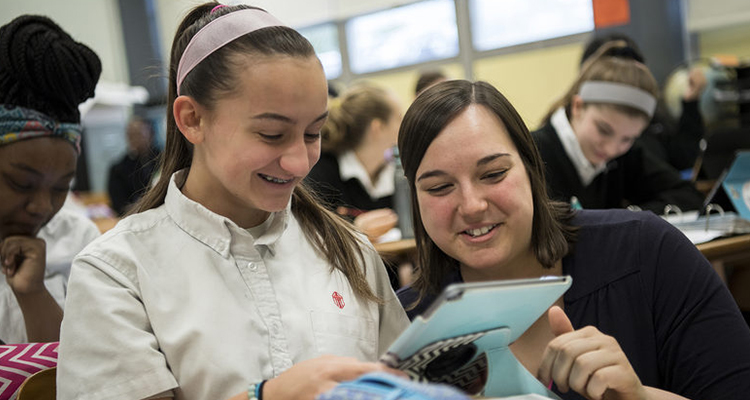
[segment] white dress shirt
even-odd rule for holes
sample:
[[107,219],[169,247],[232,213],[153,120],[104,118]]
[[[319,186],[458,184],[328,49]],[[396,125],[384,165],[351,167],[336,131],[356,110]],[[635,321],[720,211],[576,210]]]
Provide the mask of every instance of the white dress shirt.
[[271,215],[266,231],[256,238],[229,220],[184,197],[179,188],[187,177],[184,170],[174,174],[163,206],[127,218],[84,250],[74,262],[69,285],[68,304],[62,327],[57,386],[58,399],[141,399],[168,391],[177,399],[224,399],[248,389],[248,384],[275,377],[296,363],[325,354],[348,356],[374,362],[409,323],[396,297],[379,255],[368,245],[363,248],[367,280],[373,292],[385,300],[384,306],[355,297],[346,277],[327,263],[308,242],[290,208]]
[[576,170],[583,186],[587,186],[594,180],[597,175],[606,170],[606,162],[599,165],[593,165],[585,156],[582,150],[579,142],[567,118],[564,108],[561,107],[553,113],[550,122],[558,136],[569,159],[570,159]]
[[353,151],[343,152],[337,159],[339,164],[339,173],[343,183],[353,178],[359,180],[362,185],[373,200],[393,195],[395,190],[395,183],[394,178],[395,170],[395,166],[393,162],[387,162],[380,171],[377,177],[376,182],[372,182],[368,173]]
[[[46,266],[44,279],[45,287],[59,305],[64,308],[67,283],[72,261],[76,254],[92,241],[101,235],[98,228],[89,218],[84,215],[62,208],[40,231],[37,236],[45,241],[46,247]],[[24,343],[28,340],[26,332],[24,318],[13,292],[8,284],[4,275],[0,275],[0,340],[6,343]]]

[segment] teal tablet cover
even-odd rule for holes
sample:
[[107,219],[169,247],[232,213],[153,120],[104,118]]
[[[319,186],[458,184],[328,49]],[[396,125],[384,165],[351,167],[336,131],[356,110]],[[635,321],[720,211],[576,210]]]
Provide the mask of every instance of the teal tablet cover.
[[738,151],[732,164],[722,182],[722,184],[736,211],[742,218],[750,220],[750,151]]
[[418,316],[391,346],[381,360],[388,365],[406,372],[413,380],[449,383],[462,389],[469,394],[480,394],[487,397],[502,397],[526,394],[540,394],[554,399],[559,398],[544,386],[516,360],[508,346],[524,333],[573,283],[569,276],[532,279],[453,284],[447,287],[424,314]]

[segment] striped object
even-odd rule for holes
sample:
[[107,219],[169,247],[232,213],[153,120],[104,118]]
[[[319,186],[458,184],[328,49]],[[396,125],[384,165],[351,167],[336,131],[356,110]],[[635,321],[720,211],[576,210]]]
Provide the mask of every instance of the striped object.
[[49,343],[34,343],[20,344],[0,345],[0,400],[12,400],[16,398],[17,392],[23,382],[30,376],[39,371],[56,366],[58,357],[57,349],[59,344],[58,342],[53,342]]
[[[433,342],[421,348],[402,360],[396,355],[392,353],[387,353],[379,360],[392,368],[398,369],[404,372],[414,381],[422,382],[445,383],[458,388],[469,394],[477,394],[481,392],[487,381],[488,365],[485,353],[477,354],[478,350],[473,343],[484,336],[488,332],[476,332]],[[440,369],[432,369],[432,364],[439,365]]]

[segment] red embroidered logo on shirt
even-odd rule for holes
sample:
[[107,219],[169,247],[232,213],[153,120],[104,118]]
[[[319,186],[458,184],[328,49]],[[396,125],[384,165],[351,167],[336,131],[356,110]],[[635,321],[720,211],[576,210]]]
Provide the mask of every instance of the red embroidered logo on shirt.
[[343,309],[345,305],[343,297],[337,292],[335,290],[332,294],[332,297],[335,305],[341,309]]

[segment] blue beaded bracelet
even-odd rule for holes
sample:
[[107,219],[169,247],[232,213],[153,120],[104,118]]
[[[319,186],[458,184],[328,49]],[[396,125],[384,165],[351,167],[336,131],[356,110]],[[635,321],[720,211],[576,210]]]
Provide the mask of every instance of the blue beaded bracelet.
[[249,385],[248,390],[248,400],[262,400],[262,388],[266,381],[264,379],[263,381]]

